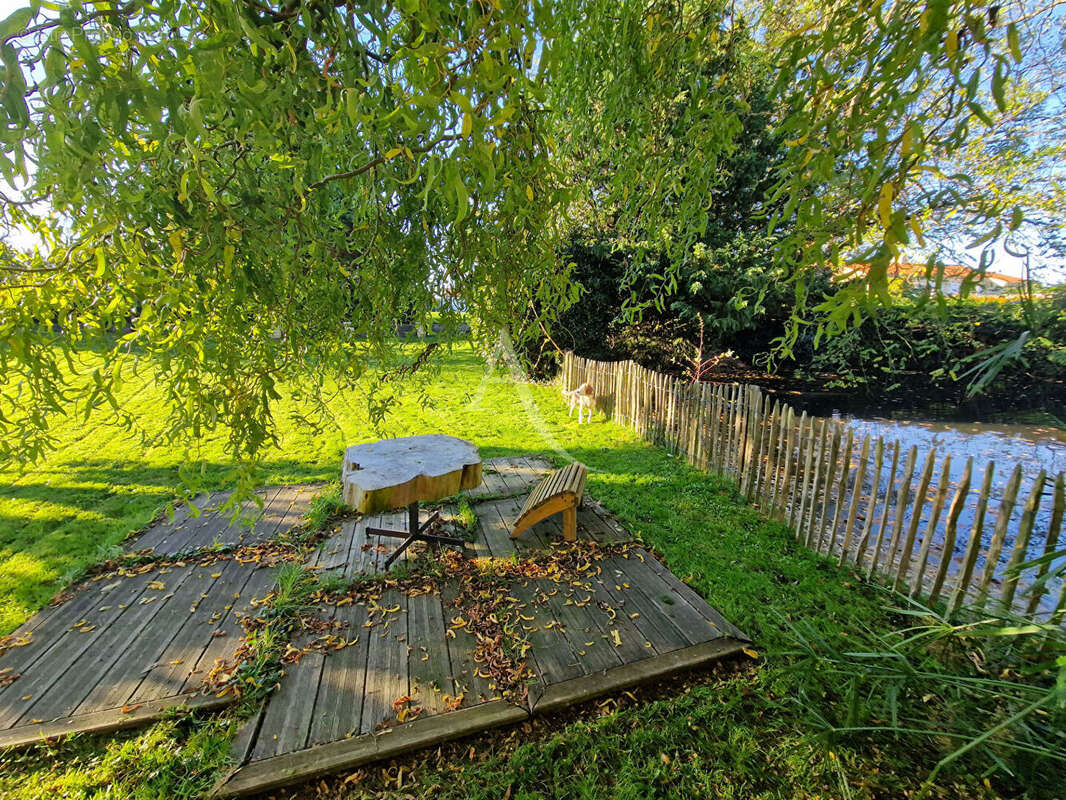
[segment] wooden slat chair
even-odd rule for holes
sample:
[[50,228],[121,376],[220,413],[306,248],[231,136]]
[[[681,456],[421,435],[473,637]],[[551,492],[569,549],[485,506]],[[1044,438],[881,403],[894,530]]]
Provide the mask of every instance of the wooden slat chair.
[[528,496],[514,525],[510,538],[514,539],[531,526],[556,513],[563,513],[563,527],[565,539],[569,541],[576,541],[577,510],[582,502],[587,472],[586,466],[578,462],[574,462],[545,476]]

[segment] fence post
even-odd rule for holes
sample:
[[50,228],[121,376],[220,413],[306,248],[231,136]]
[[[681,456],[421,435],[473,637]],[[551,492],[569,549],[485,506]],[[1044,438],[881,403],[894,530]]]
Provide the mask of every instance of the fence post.
[[935,604],[942,588],[947,574],[957,535],[957,522],[965,503],[970,488],[973,460],[972,455],[967,460],[959,486],[950,508],[945,531],[945,539],[940,563],[930,592],[928,601],[930,605]]
[[[1063,521],[1064,509],[1066,505],[1066,473],[1060,473],[1054,483],[1051,516],[1042,556],[1047,558],[1055,551]],[[1045,585],[1038,584],[1031,595],[1026,614],[1033,615],[1039,607],[1042,597],[1047,591]],[[1034,580],[1038,581],[1050,570],[1050,561],[1045,561],[1039,568]]]
[[981,534],[983,530],[988,500],[995,466],[994,462],[990,461],[986,466],[981,490],[979,494],[974,519],[966,552],[961,569],[958,574],[954,590],[948,605],[948,613],[949,617],[955,614],[961,605],[970,586],[981,544]]
[[822,481],[822,463],[827,450],[826,434],[830,421],[822,418],[817,446],[817,455],[815,459],[814,470],[810,485],[810,494],[803,536],[804,543],[809,549],[811,545],[816,513],[817,499],[820,482]]
[[923,538],[918,562],[917,562],[911,587],[911,597],[917,597],[923,586],[929,553],[946,497],[950,482],[951,453],[946,455],[942,465],[940,478],[935,499]]
[[821,448],[825,424],[824,418],[816,419],[812,417],[808,439],[808,447],[805,460],[802,481],[797,480],[797,488],[799,493],[798,511],[795,522],[797,541],[805,541],[805,532],[810,496],[809,488],[813,483],[814,477],[815,451]]
[[[781,518],[786,521],[791,528],[799,524],[796,519],[797,509],[801,501],[801,481],[805,474],[800,468],[803,464],[805,455],[809,454],[810,450],[809,446],[810,432],[814,425],[813,418],[808,418],[805,410],[801,415],[800,421],[796,435],[796,461],[797,469],[794,474],[786,478],[784,489],[785,493],[784,497],[787,504],[787,514],[783,504]],[[786,466],[786,475],[788,475],[792,462],[791,456]],[[809,468],[809,458],[806,464]]]
[[831,556],[836,542],[836,536],[846,499],[846,492],[848,480],[850,475],[853,450],[853,432],[849,425],[847,432],[846,443],[842,453],[842,463],[833,518],[827,539],[825,553]]
[[901,448],[900,443],[897,439],[894,443],[892,459],[886,486],[885,497],[880,521],[878,525],[878,535],[867,574],[867,579],[871,578],[877,566],[883,546],[884,538],[886,534],[890,509],[896,478],[896,470]]
[[990,585],[994,575],[1000,556],[1012,513],[1015,505],[1022,472],[1020,463],[1015,468],[1007,482],[998,511],[992,537],[986,557],[985,568],[978,587],[978,593],[975,605],[978,609],[983,609],[987,600]]
[[784,499],[786,495],[790,473],[789,468],[793,459],[793,450],[795,438],[795,413],[791,406],[785,404],[782,408],[781,428],[779,432],[777,457],[773,474],[774,480],[770,502],[771,518],[780,519],[782,515]]
[[863,525],[863,532],[856,546],[854,563],[857,568],[861,569],[864,559],[864,553],[869,544],[874,522],[883,464],[884,444],[882,437],[878,437],[875,449],[875,463],[869,503],[866,510]]
[[1046,480],[1046,471],[1042,469],[1034,482],[1030,494],[1024,507],[1013,549],[1006,569],[1000,605],[1000,611],[1009,613],[1012,608],[1019,577],[1017,567],[1023,562],[1028,546],[1035,520],[1036,513],[1041,500],[1044,484]]
[[[928,487],[931,480],[933,469],[935,465],[936,449],[932,448],[929,453],[921,476],[918,490],[915,496],[914,504],[906,538],[901,554],[894,584],[895,591],[900,591],[908,571],[918,528],[920,524],[922,508],[927,500]],[[891,562],[887,565],[891,570]]]
[[839,566],[844,566],[851,544],[853,531],[857,515],[860,499],[863,493],[866,469],[870,447],[870,435],[865,435],[855,478],[852,487],[852,494],[850,506],[845,526],[844,537],[840,552]]
[[830,441],[829,456],[825,466],[822,485],[815,487],[816,496],[820,488],[821,499],[817,527],[813,530],[814,540],[813,550],[820,551],[826,526],[828,514],[840,451],[841,425],[833,420],[831,426],[832,431]]

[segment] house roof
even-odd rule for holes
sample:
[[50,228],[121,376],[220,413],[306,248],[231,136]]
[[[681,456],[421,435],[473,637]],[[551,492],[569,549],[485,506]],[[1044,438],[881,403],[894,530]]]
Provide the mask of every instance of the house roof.
[[[912,278],[925,278],[928,267],[923,263],[919,264],[907,262],[894,262],[888,270],[888,277],[897,279]],[[943,265],[943,277],[963,279],[976,273],[972,268],[962,265],[950,265]],[[982,276],[982,280],[989,279],[1008,284],[1019,284],[1023,282],[1020,278],[1000,273],[986,271]],[[846,266],[842,271],[847,277],[865,275],[869,269],[869,264],[855,263]]]

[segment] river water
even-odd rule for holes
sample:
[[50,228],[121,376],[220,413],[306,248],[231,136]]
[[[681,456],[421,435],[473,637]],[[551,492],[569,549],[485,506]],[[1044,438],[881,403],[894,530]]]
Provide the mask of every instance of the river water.
[[[863,437],[883,437],[886,443],[885,465],[882,472],[880,498],[885,501],[890,459],[889,446],[898,439],[900,446],[900,463],[911,446],[917,446],[918,456],[915,473],[919,474],[930,450],[936,449],[936,467],[930,487],[930,496],[940,484],[943,455],[951,453],[949,504],[959,483],[968,457],[974,459],[970,493],[959,520],[959,534],[950,557],[954,569],[961,561],[969,541],[979,489],[988,465],[994,462],[993,480],[987,516],[982,532],[982,551],[977,570],[984,570],[985,556],[1007,479],[1016,466],[1021,465],[1022,477],[1006,540],[995,573],[1001,579],[1011,552],[1023,507],[1041,470],[1047,475],[1031,541],[1027,549],[1027,558],[1038,558],[1043,552],[1051,519],[1052,491],[1055,477],[1066,470],[1066,430],[1059,424],[1064,410],[1004,412],[995,413],[996,421],[977,421],[949,418],[955,409],[929,409],[891,410],[884,417],[868,406],[854,411],[827,406],[823,397],[809,404],[808,411],[848,423],[855,434],[855,457],[857,461]],[[933,551],[942,550],[945,510],[933,539]],[[799,398],[788,399],[799,410],[808,405]],[[932,503],[924,507],[920,530],[924,530],[927,521],[924,517]],[[1066,548],[1066,536],[1060,535],[1058,549]],[[867,491],[873,488],[873,475],[867,481]]]

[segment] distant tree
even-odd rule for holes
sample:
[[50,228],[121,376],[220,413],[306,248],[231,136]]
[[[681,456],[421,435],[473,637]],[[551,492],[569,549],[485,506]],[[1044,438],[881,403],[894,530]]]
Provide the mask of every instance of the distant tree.
[[[698,56],[655,70],[653,81],[638,73],[638,84],[627,93],[607,78],[618,68],[610,55],[584,54],[592,68],[604,70],[591,98],[564,96],[557,104],[560,143],[583,184],[576,203],[584,208],[566,254],[576,264],[573,277],[585,290],[578,302],[560,316],[558,337],[584,355],[626,357],[639,352],[675,366],[687,362],[702,340],[705,350],[742,349],[747,356],[768,349],[772,338],[779,335],[795,304],[795,287],[777,252],[787,225],[768,231],[769,218],[785,201],[771,197],[787,149],[777,129],[784,109],[776,102],[771,55],[740,20],[728,27],[727,5],[702,7],[721,26],[721,34],[700,46]],[[691,214],[698,214],[699,229],[691,234],[688,247],[673,247],[672,231],[683,231]],[[619,124],[609,117],[615,93],[625,98],[625,121],[616,137],[607,132]],[[650,217],[664,227],[663,242],[642,241]],[[650,201],[643,196],[651,180],[668,185],[670,190]],[[647,206],[646,213],[630,215],[632,205]],[[627,333],[623,323],[635,324],[639,312],[642,322]],[[713,169],[704,173],[706,160],[714,163]]]

